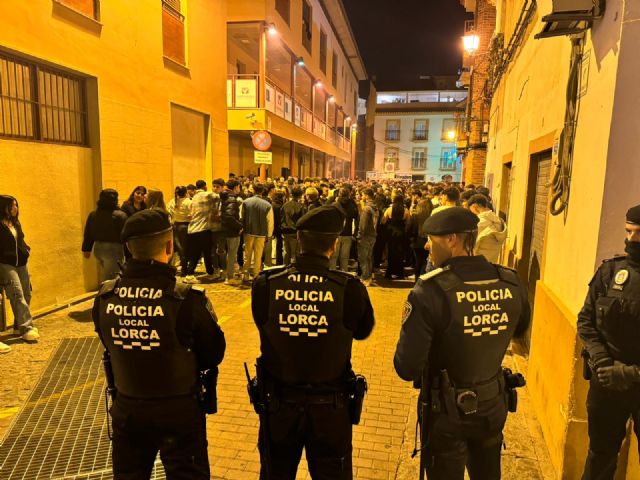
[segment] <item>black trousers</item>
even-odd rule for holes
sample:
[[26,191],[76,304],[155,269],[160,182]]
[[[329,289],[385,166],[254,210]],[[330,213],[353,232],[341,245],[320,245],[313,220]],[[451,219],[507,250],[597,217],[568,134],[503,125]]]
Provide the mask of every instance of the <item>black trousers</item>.
[[427,261],[429,254],[429,252],[422,247],[420,248],[413,248],[414,255],[415,259],[415,265],[414,269],[415,275],[415,282],[418,282],[419,276],[423,274]]
[[184,397],[151,401],[131,399],[118,394],[111,409],[113,432],[113,476],[115,480],[149,480],[158,451],[168,480],[208,480],[211,474],[208,461],[205,416],[197,401],[191,397]]
[[196,233],[188,234],[187,249],[189,260],[188,270],[186,273],[192,275],[195,271],[200,257],[204,257],[204,262],[207,274],[211,275],[214,271],[213,268],[211,250],[212,252],[212,237],[210,229]]
[[626,427],[629,417],[633,418],[633,426],[636,437],[640,440],[640,389],[636,388],[628,391],[619,391],[607,389],[600,386],[594,377],[591,381],[587,398],[588,430],[590,441],[588,454],[582,480],[612,480],[615,474],[619,450],[626,435]]
[[[304,448],[310,474],[313,480],[352,480],[352,425],[347,406],[321,405],[303,405],[288,403],[281,403],[277,412],[268,414],[268,445],[265,449],[264,426],[260,426],[260,439],[259,444],[262,462],[260,480],[295,480],[298,465]],[[270,475],[267,476],[265,461],[270,463]],[[264,459],[267,454],[268,460]]]
[[499,480],[501,476],[500,456],[503,439],[502,431],[507,417],[506,399],[501,395],[490,401],[480,403],[476,414],[463,416],[457,421],[444,414],[431,414],[427,420],[428,430],[426,471],[429,480],[464,480],[465,466],[471,480]]

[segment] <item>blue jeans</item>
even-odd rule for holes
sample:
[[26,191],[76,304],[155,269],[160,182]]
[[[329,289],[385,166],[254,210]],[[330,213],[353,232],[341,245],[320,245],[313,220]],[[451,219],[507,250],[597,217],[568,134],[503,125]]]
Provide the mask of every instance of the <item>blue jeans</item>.
[[25,333],[32,328],[32,316],[30,311],[31,291],[31,284],[27,266],[15,267],[11,265],[0,263],[0,283],[4,288],[11,305],[12,310],[15,318],[14,329],[19,330],[21,334]]
[[363,237],[358,240],[358,258],[361,270],[361,276],[362,280],[367,280],[371,279],[373,271],[373,248],[377,238],[372,236],[370,237]]
[[348,273],[348,267],[349,259],[353,237],[349,236],[338,236],[338,244],[333,254],[330,259],[330,268],[335,270],[339,259],[340,270]]
[[93,249],[94,254],[100,265],[101,269],[100,282],[116,278],[120,271],[120,264],[124,264],[124,253],[122,244],[113,242],[107,242],[95,241]]
[[234,266],[236,262],[238,249],[240,241],[240,236],[234,237],[226,237],[226,273],[227,271],[226,279],[232,279],[234,274]]

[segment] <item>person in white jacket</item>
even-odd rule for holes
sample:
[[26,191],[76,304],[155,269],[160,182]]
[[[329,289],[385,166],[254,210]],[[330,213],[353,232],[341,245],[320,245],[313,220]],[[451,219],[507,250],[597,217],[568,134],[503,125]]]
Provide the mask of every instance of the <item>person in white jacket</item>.
[[499,258],[502,247],[506,240],[507,234],[507,225],[503,220],[490,209],[491,202],[485,195],[477,194],[471,197],[468,201],[468,207],[470,211],[477,215],[479,219],[478,230],[478,235],[475,248],[475,254],[484,256],[490,263],[497,263]]

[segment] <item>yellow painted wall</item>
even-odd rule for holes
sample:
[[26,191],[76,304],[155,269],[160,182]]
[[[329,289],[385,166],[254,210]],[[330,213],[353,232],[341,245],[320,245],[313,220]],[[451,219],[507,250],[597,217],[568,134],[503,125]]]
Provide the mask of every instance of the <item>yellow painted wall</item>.
[[[588,35],[585,52],[589,62],[588,76],[585,80],[586,92],[581,100],[572,171],[570,205],[565,215],[548,217],[541,281],[537,285],[529,368],[529,382],[533,405],[540,420],[558,478],[580,479],[587,447],[585,400],[588,385],[581,377],[578,358],[580,344],[576,332],[576,316],[585,298],[588,283],[599,262],[599,229],[609,149],[609,140],[619,55],[616,45],[620,38],[621,6],[614,5]],[[565,94],[569,68],[571,46],[568,37],[534,40],[533,35],[542,29],[541,17],[551,12],[551,0],[540,0],[534,23],[503,78],[492,102],[486,176],[493,175],[493,198],[500,199],[503,158],[513,158],[508,247],[518,259],[522,254],[523,239],[531,234],[524,226],[527,189],[536,187],[528,185],[530,155],[552,147],[554,137],[564,126]],[[497,0],[498,26],[507,24],[506,43],[512,30],[509,26],[523,2]]]
[[81,253],[82,232],[88,211],[95,207],[94,193],[90,182],[95,174],[91,149],[82,147],[71,147],[18,141],[0,140],[0,192],[14,196],[19,200],[20,218],[25,234],[25,240],[32,248],[28,266],[32,277],[33,289],[32,309],[37,310],[47,305],[59,304],[97,285],[97,271],[94,262],[85,262]]
[[[92,127],[90,149],[0,139],[0,156],[3,173],[0,184],[3,191],[11,191],[26,203],[23,207],[23,219],[28,237],[35,247],[32,269],[35,308],[65,300],[97,286],[94,261],[83,264],[80,257],[81,229],[87,214],[93,207],[100,187],[117,188],[122,199],[127,197],[135,185],[142,184],[163,189],[166,198],[173,194],[173,165],[171,119],[171,103],[191,109],[209,117],[203,176],[208,179],[227,176],[229,169],[226,100],[226,48],[219,47],[226,44],[226,0],[192,0],[182,2],[186,9],[187,67],[181,66],[163,58],[161,1],[141,0],[134,2],[101,2],[100,24],[79,16],[69,9],[49,0],[32,0],[3,4],[0,47],[93,78],[88,94]],[[46,261],[38,259],[38,252],[53,247],[60,255],[49,255]],[[26,171],[39,175],[43,171],[42,182],[24,182]],[[5,176],[4,159],[15,159],[16,166]],[[44,177],[43,162],[51,166],[51,174]],[[55,284],[49,273],[56,272]],[[37,239],[48,242],[40,247]],[[30,195],[41,200],[26,200]],[[87,162],[95,164],[90,171]],[[57,272],[65,273],[61,280]]]

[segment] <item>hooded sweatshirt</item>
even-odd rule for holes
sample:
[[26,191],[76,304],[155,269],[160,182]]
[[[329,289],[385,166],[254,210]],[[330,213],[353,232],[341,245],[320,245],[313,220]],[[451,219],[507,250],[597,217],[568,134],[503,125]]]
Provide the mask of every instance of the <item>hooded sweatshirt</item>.
[[491,210],[479,214],[478,233],[475,250],[475,255],[483,255],[489,262],[494,263],[498,262],[500,253],[507,236],[507,227],[505,222]]

